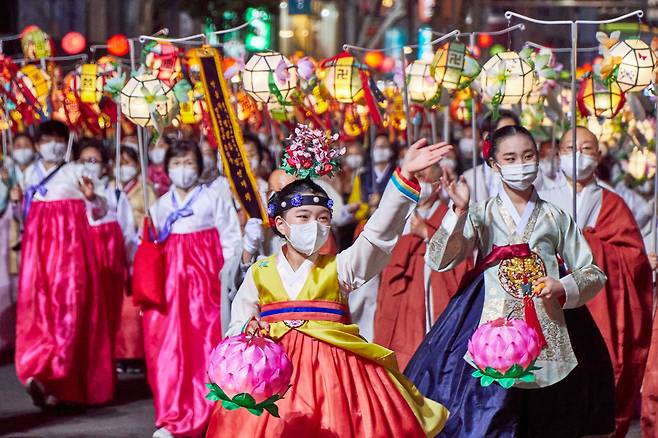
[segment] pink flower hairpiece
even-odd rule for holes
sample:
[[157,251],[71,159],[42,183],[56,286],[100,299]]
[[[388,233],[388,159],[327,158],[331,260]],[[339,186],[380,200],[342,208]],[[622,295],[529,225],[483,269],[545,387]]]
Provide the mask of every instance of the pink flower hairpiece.
[[301,178],[309,177],[314,178],[327,175],[332,176],[339,168],[339,158],[344,153],[344,149],[339,150],[333,147],[334,143],[339,139],[339,134],[331,134],[322,130],[314,129],[302,124],[299,124],[295,127],[294,134],[287,138],[288,144],[285,149],[281,168],[287,172]]

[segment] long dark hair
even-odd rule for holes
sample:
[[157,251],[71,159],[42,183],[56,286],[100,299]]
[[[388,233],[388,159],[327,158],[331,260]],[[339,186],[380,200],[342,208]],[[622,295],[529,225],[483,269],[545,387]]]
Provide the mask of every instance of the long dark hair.
[[487,164],[491,166],[490,159],[494,159],[495,155],[500,144],[503,140],[509,137],[520,135],[527,137],[533,144],[535,151],[537,151],[537,145],[535,140],[531,133],[524,127],[516,125],[508,125],[496,130],[489,135],[487,139],[489,145],[489,149],[486,158]]

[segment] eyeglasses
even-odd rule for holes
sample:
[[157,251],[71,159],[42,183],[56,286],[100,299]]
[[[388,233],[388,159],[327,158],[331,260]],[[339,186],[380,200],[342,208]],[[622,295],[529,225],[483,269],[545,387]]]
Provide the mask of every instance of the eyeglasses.
[[89,158],[83,161],[83,163],[87,164],[88,163],[93,164],[97,163],[101,163],[101,161],[93,157],[91,158]]

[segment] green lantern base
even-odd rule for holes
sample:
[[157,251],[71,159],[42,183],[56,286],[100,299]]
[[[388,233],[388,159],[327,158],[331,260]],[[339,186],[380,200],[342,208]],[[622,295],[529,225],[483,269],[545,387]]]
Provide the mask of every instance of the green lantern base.
[[535,376],[532,372],[542,368],[534,366],[535,362],[533,360],[533,363],[525,369],[517,364],[514,365],[504,374],[490,367],[488,367],[484,370],[476,366],[476,370],[472,374],[473,377],[480,379],[480,383],[482,387],[486,387],[495,382],[505,389],[509,389],[515,384],[517,380],[526,383],[531,383],[535,381]]
[[244,408],[254,415],[259,416],[265,411],[269,412],[274,417],[280,418],[279,412],[276,402],[284,397],[286,391],[282,394],[276,394],[257,404],[255,400],[249,393],[241,393],[236,395],[230,399],[223,390],[217,385],[213,383],[207,383],[206,387],[210,390],[205,399],[212,401],[221,401],[222,407],[228,410],[235,410],[240,408]]

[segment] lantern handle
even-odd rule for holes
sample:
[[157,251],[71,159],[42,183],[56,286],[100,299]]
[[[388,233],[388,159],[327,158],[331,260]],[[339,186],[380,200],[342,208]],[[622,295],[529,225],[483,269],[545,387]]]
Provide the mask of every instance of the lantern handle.
[[[497,36],[506,34],[513,31],[517,30],[524,31],[526,26],[522,23],[520,23],[498,31],[490,31],[492,32],[487,31],[467,32],[460,32],[460,36],[481,35]],[[433,32],[433,34],[438,35],[445,35],[440,32]]]
[[227,33],[234,32],[246,27],[251,24],[251,22],[257,20],[255,19],[243,23],[233,28],[220,30],[208,33],[208,34],[203,33],[177,38],[163,38],[156,35],[140,35],[138,39],[141,44],[148,40],[154,41],[158,41],[174,43],[183,43],[188,42],[192,40],[203,39],[207,41],[208,35],[219,35]]
[[574,21],[568,20],[541,20],[530,17],[511,11],[506,11],[504,15],[506,19],[510,20],[513,16],[514,17],[537,24],[552,25],[570,25],[574,23],[577,24],[607,24],[617,22],[632,17],[636,16],[640,18],[644,16],[644,12],[641,10],[635,10],[633,12],[607,20],[578,20]]
[[[527,41],[523,44],[526,46],[542,50],[543,49],[549,50],[553,52],[560,53],[570,53],[573,49],[570,47],[566,47],[556,48],[545,46],[535,43],[531,41]],[[577,48],[577,52],[595,52],[599,50],[598,46],[594,47],[589,47]]]
[[[357,51],[378,52],[383,52],[409,49],[418,48],[420,45],[418,44],[410,45],[406,45],[394,47],[379,49],[375,49],[347,44],[344,44],[342,47],[344,51],[348,51],[353,50]],[[448,39],[454,36],[457,37],[462,33],[456,29],[439,37],[429,42],[422,45],[425,46],[430,45],[434,45],[438,43]]]
[[13,58],[12,57],[12,61],[16,63],[29,63],[37,61],[41,62],[41,60],[48,61],[48,62],[53,61],[81,60],[84,62],[88,59],[88,54],[78,54],[76,55],[60,56],[39,58],[37,59]]

